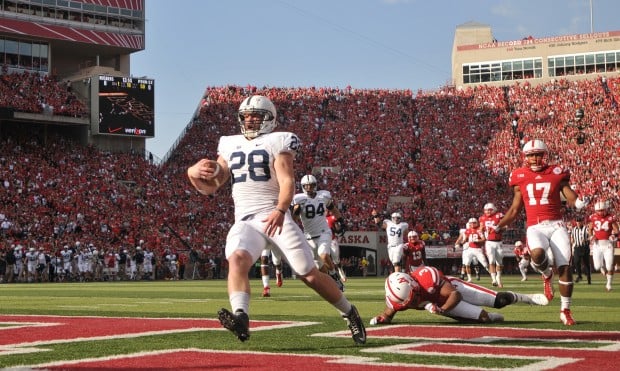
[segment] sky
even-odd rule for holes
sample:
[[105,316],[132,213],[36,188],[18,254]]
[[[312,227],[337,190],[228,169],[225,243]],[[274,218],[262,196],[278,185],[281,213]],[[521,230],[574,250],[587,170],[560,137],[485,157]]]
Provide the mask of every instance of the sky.
[[131,55],[131,74],[155,79],[155,138],[147,139],[146,148],[156,156],[163,159],[194,115],[206,88],[230,85],[286,87],[337,87],[434,90],[451,82],[451,60],[454,32],[457,26],[472,21],[489,25],[497,41],[518,40],[528,36],[541,37],[619,30],[620,0],[302,0],[186,0],[176,1],[146,0],[145,11],[146,25],[146,49]]

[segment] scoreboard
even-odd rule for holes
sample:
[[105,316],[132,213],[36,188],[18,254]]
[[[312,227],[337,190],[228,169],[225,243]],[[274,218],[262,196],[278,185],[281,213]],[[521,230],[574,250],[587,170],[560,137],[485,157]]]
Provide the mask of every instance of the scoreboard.
[[154,137],[154,80],[106,75],[99,75],[98,84],[98,105],[99,109],[98,134],[105,135],[115,135],[149,137]]

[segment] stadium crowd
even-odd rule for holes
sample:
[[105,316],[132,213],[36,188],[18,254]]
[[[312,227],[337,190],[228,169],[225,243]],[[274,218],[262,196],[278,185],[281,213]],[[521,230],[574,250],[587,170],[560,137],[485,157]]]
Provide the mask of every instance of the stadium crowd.
[[[44,146],[27,132],[2,137],[0,145],[0,240],[5,253],[19,244],[25,251],[42,249],[52,255],[77,242],[115,255],[124,250],[134,251],[140,241],[165,263],[166,250],[187,254],[191,247],[204,247],[207,261],[221,256],[221,247],[234,216],[229,192],[221,191],[214,197],[202,198],[189,186],[185,171],[199,157],[214,157],[219,136],[239,133],[236,112],[240,101],[249,94],[262,94],[271,98],[278,108],[279,128],[297,133],[304,144],[297,166],[297,179],[313,171],[323,187],[333,192],[350,230],[377,230],[369,215],[374,209],[387,215],[398,209],[418,233],[428,232],[437,243],[451,243],[468,218],[480,216],[484,203],[493,202],[501,211],[510,205],[511,195],[506,178],[511,169],[521,164],[520,146],[531,138],[543,139],[554,150],[549,159],[570,166],[577,191],[585,196],[609,200],[612,210],[617,209],[620,196],[620,149],[617,99],[620,91],[620,77],[576,82],[561,80],[534,87],[525,82],[503,87],[456,88],[447,86],[431,92],[403,90],[338,88],[207,87],[199,113],[186,128],[170,156],[161,166],[150,163],[143,154],[102,152],[59,137],[48,137]],[[54,106],[54,114],[85,115],[85,106],[72,96],[64,84],[34,75],[1,74],[0,79],[0,106],[24,112],[41,112],[42,102]],[[389,203],[390,196],[410,197],[411,202]],[[513,241],[522,238],[522,227],[509,236]],[[0,269],[7,264],[0,257]]]
[[88,109],[86,105],[75,96],[71,90],[71,86],[67,82],[59,83],[53,76],[35,73],[26,71],[22,73],[8,73],[8,67],[4,64],[0,78],[0,108],[7,108],[15,111],[29,113],[45,113],[63,116],[78,117],[86,117],[88,114]]

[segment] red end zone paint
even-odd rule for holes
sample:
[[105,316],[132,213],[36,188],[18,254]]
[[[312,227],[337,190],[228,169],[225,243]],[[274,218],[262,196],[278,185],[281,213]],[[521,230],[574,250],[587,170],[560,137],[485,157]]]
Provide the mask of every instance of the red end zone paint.
[[[368,339],[385,338],[411,339],[416,341],[387,347],[370,341],[366,347],[355,347],[360,350],[358,356],[346,356],[311,354],[271,353],[240,351],[226,351],[203,349],[173,349],[74,361],[59,360],[44,364],[34,364],[27,367],[52,370],[91,369],[142,369],[181,370],[213,368],[234,369],[273,370],[275,365],[286,365],[287,369],[306,370],[328,369],[333,370],[349,370],[357,366],[369,371],[397,368],[414,368],[418,370],[455,369],[456,365],[444,364],[431,366],[411,363],[388,364],[378,362],[377,354],[398,354],[409,355],[406,360],[423,359],[435,355],[450,355],[458,357],[484,357],[504,361],[512,359],[528,360],[527,369],[583,369],[616,370],[616,356],[620,350],[620,332],[569,331],[475,326],[439,326],[395,325],[368,328]],[[13,353],[36,352],[39,345],[124,337],[131,337],[200,330],[213,331],[225,331],[216,319],[129,318],[42,316],[18,316],[0,315],[0,356]],[[273,321],[251,321],[252,331],[269,330],[311,324],[307,322]],[[315,334],[312,336],[337,337],[351,342],[348,330],[330,333]],[[501,340],[508,340],[517,344],[525,339],[538,341],[526,346],[502,345]],[[573,348],[560,347],[557,342],[570,341]]]
[[[46,365],[41,365],[40,369],[51,370],[69,370],[117,369],[130,370],[146,369],[169,370],[199,370],[208,369],[270,371],[277,369],[280,364],[284,369],[297,371],[310,370],[320,370],[349,371],[361,365],[365,371],[381,371],[402,369],[403,365],[393,365],[365,363],[363,359],[357,357],[339,356],[313,355],[280,354],[252,352],[233,352],[190,350],[180,350],[173,353],[153,354],[122,357],[115,359],[86,361],[82,362]],[[424,368],[416,367],[416,370],[431,370],[431,368]],[[371,358],[367,358],[368,363]]]
[[[133,337],[159,333],[169,333],[202,330],[219,330],[226,331],[216,319],[150,318],[108,317],[22,316],[0,315],[0,346],[10,346],[14,347],[19,346],[46,344],[71,341],[90,340],[105,338]],[[251,330],[256,331],[284,326],[297,326],[306,324],[301,322],[281,321],[253,321],[251,323]]]
[[[564,369],[568,367],[576,369],[617,370],[616,358],[620,348],[620,332],[605,332],[562,330],[549,330],[496,327],[470,327],[448,326],[436,327],[403,325],[374,328],[367,331],[369,337],[410,338],[421,342],[374,349],[364,351],[365,353],[386,352],[414,355],[449,354],[467,357],[483,356],[489,358],[498,358],[531,359],[532,363],[529,367],[533,369]],[[515,345],[503,345],[502,342],[507,341],[517,344],[527,340],[528,344],[523,346]],[[571,343],[570,347],[561,347],[560,342]]]
[[593,341],[598,340],[620,341],[620,332],[577,331],[573,330],[551,330],[497,327],[473,326],[439,326],[397,325],[385,326],[367,328],[368,334],[373,337],[389,337],[441,339],[459,339],[463,340],[472,339],[479,339],[483,337],[516,338],[523,338],[547,340],[565,340],[569,339]]

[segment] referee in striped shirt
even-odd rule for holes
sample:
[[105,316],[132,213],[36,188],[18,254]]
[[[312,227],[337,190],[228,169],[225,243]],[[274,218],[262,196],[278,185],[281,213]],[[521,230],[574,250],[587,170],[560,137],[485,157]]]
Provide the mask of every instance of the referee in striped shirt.
[[579,216],[575,223],[577,224],[572,229],[570,233],[571,246],[573,250],[573,266],[577,274],[576,282],[582,281],[582,265],[583,265],[588,284],[591,284],[590,253],[588,229]]

